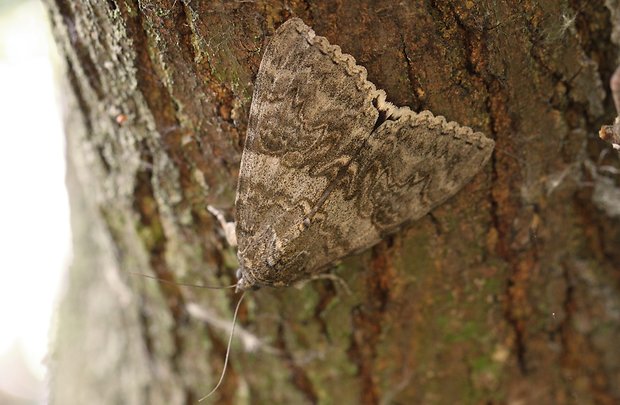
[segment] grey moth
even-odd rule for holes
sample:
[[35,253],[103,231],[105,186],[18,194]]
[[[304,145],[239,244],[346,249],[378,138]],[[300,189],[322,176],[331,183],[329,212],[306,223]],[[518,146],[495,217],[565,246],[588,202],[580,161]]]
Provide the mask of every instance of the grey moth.
[[[292,18],[280,26],[266,48],[256,79],[245,145],[242,156],[236,201],[236,228],[228,227],[228,240],[237,241],[239,264],[237,290],[246,290],[262,286],[283,287],[312,277],[328,268],[335,261],[373,246],[407,222],[418,219],[456,193],[485,165],[494,148],[494,142],[480,133],[427,111],[415,112],[407,107],[397,107],[386,100],[386,93],[368,81],[365,68],[357,65],[354,59],[318,35],[298,18]],[[222,222],[224,216],[210,208]]]

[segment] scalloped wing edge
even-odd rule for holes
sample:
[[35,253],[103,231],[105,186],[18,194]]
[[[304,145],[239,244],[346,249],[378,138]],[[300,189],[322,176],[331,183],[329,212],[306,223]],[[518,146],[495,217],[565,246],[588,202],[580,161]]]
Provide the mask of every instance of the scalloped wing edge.
[[408,121],[411,128],[424,125],[432,129],[441,126],[441,134],[450,135],[455,139],[482,149],[493,148],[494,144],[493,140],[467,126],[463,126],[454,121],[447,121],[445,117],[440,115],[436,116],[431,112],[427,110],[416,112],[406,106],[399,107],[389,102],[385,91],[377,88],[373,83],[367,80],[367,71],[364,67],[357,64],[355,59],[352,55],[344,53],[338,45],[333,45],[324,37],[318,35],[300,19],[295,17],[288,20],[279,27],[278,31],[286,29],[291,26],[312,46],[316,46],[320,52],[330,57],[333,62],[343,67],[347,74],[355,79],[357,88],[369,94],[369,100],[377,100],[376,108],[387,113],[388,120],[396,119],[401,121]]

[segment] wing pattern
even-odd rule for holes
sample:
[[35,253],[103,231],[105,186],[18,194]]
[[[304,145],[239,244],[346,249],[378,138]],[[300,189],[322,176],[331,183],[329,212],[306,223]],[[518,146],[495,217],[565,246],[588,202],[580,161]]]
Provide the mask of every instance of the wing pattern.
[[494,148],[494,142],[483,135],[425,111],[417,114],[406,107],[396,107],[385,100],[385,93],[366,80],[366,72],[350,55],[342,54],[339,47],[330,45],[325,38],[319,37],[299,19],[290,19],[279,28],[265,51],[256,82],[246,142],[242,158],[236,205],[240,263],[245,284],[280,286],[287,285],[321,271],[335,260],[372,246],[405,222],[418,219],[456,193],[484,166]]

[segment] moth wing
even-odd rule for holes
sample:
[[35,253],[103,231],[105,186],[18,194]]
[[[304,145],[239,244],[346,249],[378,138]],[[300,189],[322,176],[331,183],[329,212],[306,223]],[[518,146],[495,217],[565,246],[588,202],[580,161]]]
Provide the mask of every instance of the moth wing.
[[[386,121],[374,131],[349,167],[347,174],[333,190],[314,218],[310,227],[286,248],[283,257],[304,257],[302,278],[307,278],[309,274],[319,272],[334,261],[374,245],[405,222],[420,218],[458,192],[484,165],[489,158],[495,143],[480,133],[474,133],[470,128],[460,126],[454,122],[447,123],[443,117],[435,117],[428,110],[418,114],[406,108],[398,108],[386,105],[393,118]],[[308,251],[309,246],[313,246],[313,251]]]
[[[375,244],[406,221],[418,219],[453,195],[477,173],[490,156],[494,143],[481,134],[426,112],[416,113],[407,108],[399,108],[385,101],[385,93],[366,80],[366,71],[349,55],[342,54],[339,47],[330,45],[325,38],[319,37],[299,19],[290,19],[279,28],[266,49],[256,81],[245,147],[242,158],[236,201],[238,252],[245,270],[252,273],[250,279],[269,285],[286,285],[319,272],[334,261]],[[259,262],[267,265],[255,267]]]
[[297,18],[287,21],[278,29],[266,48],[256,80],[245,145],[241,161],[236,204],[237,234],[240,257],[261,231],[278,221],[284,212],[300,211],[295,220],[301,224],[306,213],[314,206],[330,183],[337,177],[339,170],[350,162],[353,150],[357,150],[371,132],[379,114],[371,102],[376,90],[366,79],[366,70],[356,65],[352,57],[341,53],[339,47],[330,45],[325,38],[315,36],[313,31]]
[[354,196],[358,213],[366,213],[377,233],[383,236],[392,232],[404,222],[420,218],[455,194],[476,175],[489,159],[494,147],[494,142],[478,132],[474,132],[468,127],[461,126],[455,122],[447,123],[443,116],[435,116],[427,110],[417,114],[406,108],[398,108],[394,114],[400,118],[384,122],[367,141],[368,147],[363,149],[356,160],[355,173],[347,191],[348,198]]

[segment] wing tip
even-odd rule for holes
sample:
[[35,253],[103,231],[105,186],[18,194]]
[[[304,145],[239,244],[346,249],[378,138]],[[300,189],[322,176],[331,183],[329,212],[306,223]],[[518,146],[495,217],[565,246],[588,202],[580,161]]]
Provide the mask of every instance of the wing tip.
[[476,146],[482,150],[493,151],[495,142],[491,139],[467,126],[463,126],[453,121],[448,122],[444,116],[434,114],[427,110],[416,112],[405,106],[399,107],[391,103],[387,99],[385,91],[377,88],[373,83],[367,80],[367,70],[362,66],[358,65],[355,59],[352,55],[343,52],[339,46],[331,44],[325,37],[316,35],[313,29],[307,25],[299,17],[292,17],[285,22],[277,29],[277,33],[289,30],[293,30],[302,35],[309,45],[318,47],[319,51],[328,56],[337,64],[341,65],[349,75],[357,80],[357,85],[360,90],[368,93],[370,99],[377,99],[380,108],[395,118],[409,120],[412,126],[427,125],[431,128],[441,127],[440,132],[445,135],[450,135],[455,139]]
[[307,41],[309,45],[317,47],[319,51],[327,56],[336,64],[342,67],[347,75],[355,79],[357,87],[359,90],[368,94],[368,99],[373,98],[376,91],[376,86],[371,82],[367,80],[367,71],[365,67],[358,65],[355,59],[352,55],[342,52],[341,48],[337,45],[331,44],[327,38],[317,35],[313,29],[307,25],[299,17],[292,17],[281,25],[276,31],[276,34],[281,34],[286,31],[293,30],[303,37]]

